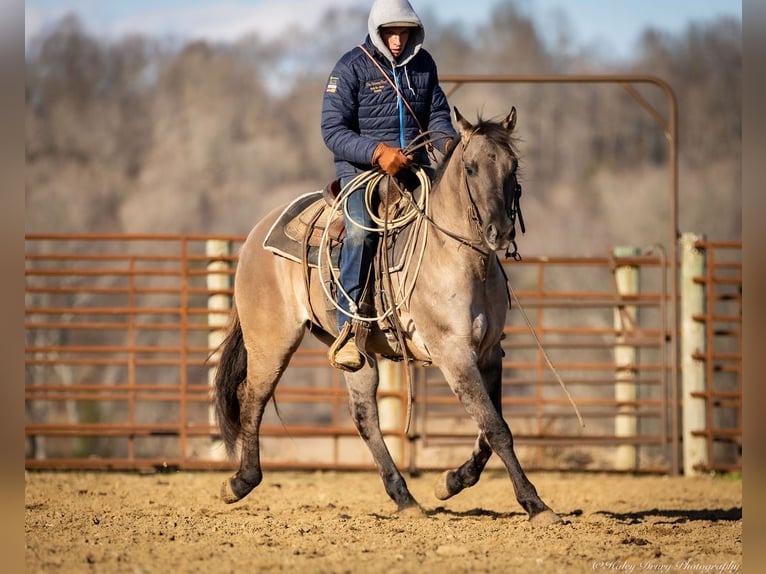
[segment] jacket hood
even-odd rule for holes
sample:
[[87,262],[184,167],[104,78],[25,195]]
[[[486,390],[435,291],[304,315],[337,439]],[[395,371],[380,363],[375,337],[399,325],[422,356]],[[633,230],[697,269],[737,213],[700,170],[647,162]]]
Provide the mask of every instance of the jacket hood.
[[[402,66],[408,63],[417,53],[421,49],[425,35],[422,23],[408,0],[375,0],[370,12],[368,22],[368,33],[372,43],[393,65]],[[398,59],[395,59],[383,40],[378,29],[383,25],[395,23],[402,25],[407,24],[414,26],[405,49]]]

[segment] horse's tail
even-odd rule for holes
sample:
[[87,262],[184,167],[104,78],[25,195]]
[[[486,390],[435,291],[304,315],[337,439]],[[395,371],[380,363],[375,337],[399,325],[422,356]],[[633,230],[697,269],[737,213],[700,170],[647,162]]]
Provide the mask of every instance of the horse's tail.
[[247,374],[247,354],[244,344],[242,330],[236,306],[234,304],[227,334],[220,348],[220,359],[215,378],[214,401],[218,426],[228,454],[233,455],[241,431],[240,412],[240,405],[237,392],[239,385],[245,381]]

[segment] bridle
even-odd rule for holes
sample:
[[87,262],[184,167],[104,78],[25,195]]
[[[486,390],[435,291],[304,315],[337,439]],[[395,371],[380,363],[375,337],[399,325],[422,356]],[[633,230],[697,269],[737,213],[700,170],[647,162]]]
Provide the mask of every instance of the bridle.
[[[465,189],[469,204],[469,218],[474,222],[479,239],[470,239],[446,229],[434,221],[429,214],[421,211],[421,215],[434,227],[444,234],[464,245],[469,247],[486,257],[492,250],[485,249],[490,243],[486,235],[482,219],[468,180],[468,175],[463,160],[465,151],[473,135],[477,133],[478,128],[474,128],[466,137],[461,137],[460,142],[461,147],[460,152],[462,181]],[[520,200],[522,193],[522,186],[518,181],[515,168],[513,174],[512,190],[510,194],[504,193],[505,211],[511,222],[511,230],[509,236],[510,243],[505,252],[505,258],[512,258],[517,261],[521,260],[516,241],[516,228],[517,218],[522,234],[525,233],[525,226],[520,204]],[[416,139],[414,147],[408,147],[405,153],[413,151],[424,144]]]
[[506,200],[506,209],[511,222],[511,229],[509,237],[510,244],[513,248],[512,252],[506,247],[505,258],[513,258],[516,262],[522,259],[516,243],[516,224],[517,216],[521,233],[525,234],[525,226],[523,216],[521,209],[520,200],[522,193],[522,187],[518,180],[514,172],[513,191],[511,198]]

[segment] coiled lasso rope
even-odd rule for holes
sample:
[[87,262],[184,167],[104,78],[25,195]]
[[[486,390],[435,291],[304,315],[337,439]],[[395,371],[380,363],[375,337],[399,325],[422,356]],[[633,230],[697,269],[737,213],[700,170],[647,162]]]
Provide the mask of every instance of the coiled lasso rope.
[[[425,170],[418,166],[412,166],[411,170],[417,177],[421,187],[421,192],[416,200],[407,190],[403,195],[408,201],[402,214],[392,219],[378,217],[373,207],[373,196],[380,182],[387,174],[378,167],[359,174],[348,182],[341,190],[332,205],[328,218],[329,222],[342,210],[347,223],[369,232],[377,233],[383,235],[402,228],[416,220],[422,219],[422,215],[428,212],[428,204],[432,182]],[[328,228],[324,228],[320,239],[318,267],[322,289],[337,311],[342,313],[353,320],[372,322],[384,320],[400,309],[408,300],[414,288],[425,248],[425,241],[420,241],[421,247],[414,273],[409,271],[416,241],[408,254],[405,266],[405,278],[400,282],[398,292],[390,294],[392,304],[378,316],[368,317],[359,315],[356,306],[341,285],[339,278],[331,262],[330,251],[331,246]],[[369,227],[356,220],[349,214],[347,204],[349,195],[361,187],[365,188],[365,206],[375,226]],[[351,302],[351,312],[341,308],[336,298],[332,295],[329,285],[335,283],[338,292]],[[328,272],[328,276],[322,275],[325,268]]]

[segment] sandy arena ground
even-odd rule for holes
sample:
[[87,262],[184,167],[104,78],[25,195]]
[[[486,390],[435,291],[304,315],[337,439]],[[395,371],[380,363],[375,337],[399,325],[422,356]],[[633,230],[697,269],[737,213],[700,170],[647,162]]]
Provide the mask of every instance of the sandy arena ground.
[[443,503],[433,496],[434,473],[406,479],[425,511],[425,517],[399,516],[375,473],[297,472],[266,472],[263,483],[246,500],[227,506],[218,499],[220,484],[229,473],[214,472],[149,474],[80,472],[30,472],[26,473],[26,573],[146,573],[291,572],[308,573],[611,572],[742,572],[742,480],[705,477],[695,479],[578,474],[530,474],[543,499],[565,519],[565,524],[541,529],[531,527],[514,498],[507,475],[488,470],[478,485]]

